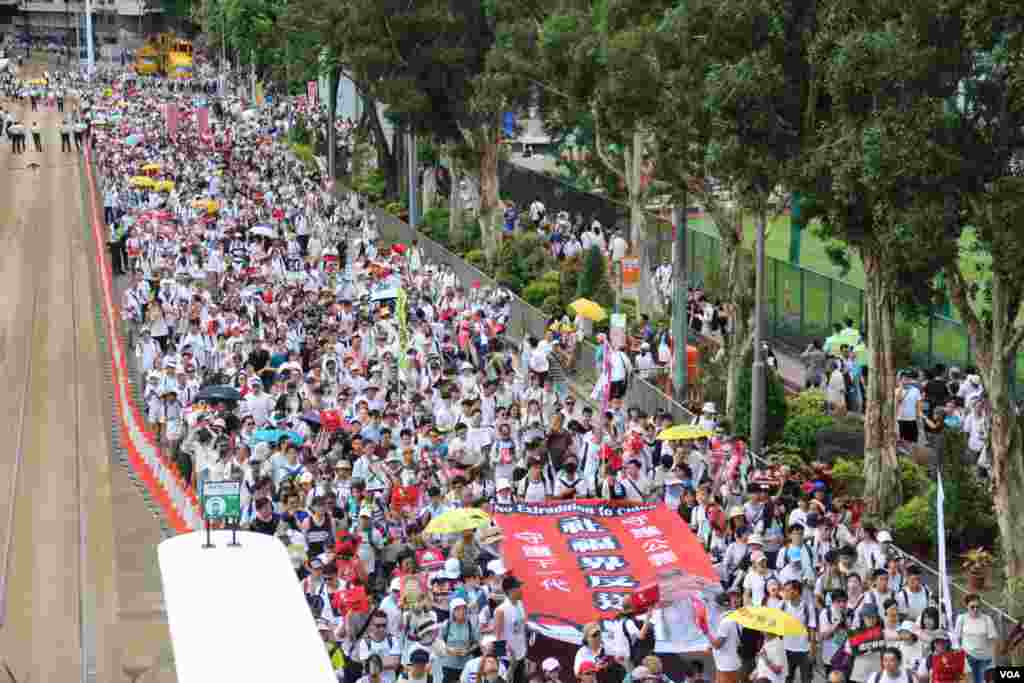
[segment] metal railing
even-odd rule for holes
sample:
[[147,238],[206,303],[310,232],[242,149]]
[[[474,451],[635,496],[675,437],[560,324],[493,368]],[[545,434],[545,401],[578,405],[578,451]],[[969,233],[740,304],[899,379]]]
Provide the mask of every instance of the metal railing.
[[[991,617],[998,632],[1000,642],[1004,642],[1018,623],[1009,613],[987,601],[983,598],[979,598],[983,611]],[[904,559],[920,567],[928,576],[927,582],[934,592],[938,595],[940,574],[938,570],[934,568],[921,559],[899,548],[899,553]],[[956,582],[951,580],[953,609],[962,608],[965,597],[973,592]],[[1010,656],[1003,652],[1002,657],[997,650],[995,664],[1004,663],[1009,663]],[[948,630],[952,631],[955,624],[948,624]]]
[[[488,275],[442,245],[392,215],[377,208],[376,213],[378,230],[383,238],[389,241],[409,243],[415,238],[424,257],[429,262],[449,267],[462,286],[468,288],[477,283],[481,286],[496,288],[501,285]],[[647,379],[636,376],[630,380],[625,398],[627,405],[638,408],[650,415],[663,411],[671,414],[675,422],[691,422],[695,416],[684,406],[674,401]],[[543,338],[550,317],[513,294],[511,302],[511,313],[507,333],[510,338],[520,340],[528,336]],[[585,341],[577,346],[576,378],[591,385],[596,378],[598,349],[594,344]]]

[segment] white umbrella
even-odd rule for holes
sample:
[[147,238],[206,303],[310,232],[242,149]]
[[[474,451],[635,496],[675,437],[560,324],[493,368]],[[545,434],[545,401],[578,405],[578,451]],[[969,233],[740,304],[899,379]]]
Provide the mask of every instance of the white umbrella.
[[258,225],[250,230],[248,234],[271,238],[276,238],[277,236],[276,230],[266,225]]

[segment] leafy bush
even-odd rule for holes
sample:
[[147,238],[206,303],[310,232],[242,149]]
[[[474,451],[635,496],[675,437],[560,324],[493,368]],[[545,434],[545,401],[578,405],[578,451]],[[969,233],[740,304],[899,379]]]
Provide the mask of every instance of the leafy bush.
[[487,263],[486,254],[481,250],[472,250],[466,253],[465,258],[469,263],[482,270],[487,270]]
[[834,461],[832,469],[832,479],[837,497],[859,497],[863,494],[865,479],[863,469],[863,461],[860,459],[839,457]]
[[891,531],[895,543],[902,548],[920,548],[932,545],[935,541],[935,537],[932,527],[933,516],[928,497],[924,495],[918,495],[911,498],[894,512],[890,521]]
[[545,298],[540,307],[544,313],[551,317],[564,315],[565,307],[560,296],[559,296],[557,292]]
[[814,457],[817,438],[819,432],[833,428],[834,420],[831,416],[822,414],[804,414],[806,415],[787,416],[782,434],[782,441],[786,444],[799,450],[805,460],[810,461]]
[[931,482],[927,468],[912,461],[905,459],[900,459],[900,478],[904,499],[909,499],[927,494]]
[[530,305],[540,308],[549,297],[557,297],[558,289],[558,284],[549,282],[542,280],[538,280],[531,283],[522,290],[522,296]]
[[561,272],[558,270],[549,270],[544,273],[541,277],[542,281],[551,283],[556,284],[560,284],[561,276]]
[[605,260],[603,255],[598,247],[593,246],[583,254],[582,265],[577,283],[575,298],[586,298],[596,302],[607,308],[612,306],[614,302],[614,292],[609,281]]
[[451,242],[449,246],[454,251],[460,254],[464,254],[476,249],[479,249],[482,243],[482,233],[479,223],[474,219],[470,219],[463,222],[460,229],[454,234],[450,235]]
[[297,158],[310,170],[318,170],[319,168],[316,162],[315,153],[311,145],[293,141],[288,144]]
[[304,119],[299,118],[291,128],[289,128],[287,136],[288,141],[294,145],[310,146],[312,142],[312,135],[310,129],[306,127]]
[[[502,243],[497,254],[495,266],[495,276],[499,283],[517,293],[523,292],[527,285],[537,280],[548,264],[545,247],[543,239],[535,234],[517,234]],[[543,299],[557,291],[557,286],[554,291],[550,291],[538,300],[537,304],[542,303]]]
[[[787,416],[787,407],[784,384],[779,374],[766,367],[766,406],[764,444],[770,444],[779,440],[782,436]],[[752,353],[748,352],[745,356],[737,383],[736,402],[736,424],[733,432],[742,439],[749,440],[750,436],[752,412],[751,411],[753,370],[752,365]]]
[[806,464],[803,454],[799,448],[796,448],[784,442],[773,444],[765,451],[766,458],[771,462],[789,466],[793,471],[798,471],[804,468]]
[[[945,499],[944,511],[947,542],[955,552],[969,547],[992,546],[998,532],[991,496],[986,488],[977,478],[973,469],[964,462],[963,455],[966,451],[967,437],[965,433],[946,431],[942,456],[942,476]],[[930,484],[928,495],[930,506],[930,523],[933,534],[937,539],[937,484]]]
[[[716,360],[719,349],[718,345],[708,339],[701,337],[696,342],[698,353],[698,371],[700,387],[700,397],[702,402],[714,402],[722,410],[726,403],[726,378],[727,364],[723,358]],[[691,377],[688,381],[693,381]]]
[[398,216],[402,212],[403,208],[400,202],[391,202],[386,204],[384,208],[385,212],[393,216]]
[[421,217],[420,230],[425,233],[433,240],[447,246],[450,238],[449,227],[448,209],[443,209],[433,208],[426,211]]
[[813,416],[818,416],[824,414],[825,395],[823,391],[819,389],[807,389],[788,399],[788,418],[792,419],[796,417]]
[[357,177],[353,180],[352,185],[354,190],[364,195],[370,203],[375,204],[381,201],[384,197],[386,193],[386,179],[383,171],[376,169],[372,169],[367,173]]

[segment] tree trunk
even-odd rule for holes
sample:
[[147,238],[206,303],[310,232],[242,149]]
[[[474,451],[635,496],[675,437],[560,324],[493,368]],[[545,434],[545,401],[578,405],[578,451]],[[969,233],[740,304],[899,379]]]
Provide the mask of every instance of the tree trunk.
[[431,165],[424,169],[422,180],[422,192],[423,204],[421,208],[423,213],[435,208],[437,201],[437,188],[435,166]]
[[[737,390],[739,376],[744,366],[744,360],[752,342],[752,328],[750,314],[752,296],[749,273],[743,273],[742,244],[734,239],[721,239],[721,256],[725,262],[727,299],[733,312],[732,317],[732,332],[723,335],[722,340],[723,353],[727,363],[726,398],[725,415],[732,429],[736,429]],[[735,216],[729,213],[729,219],[734,220]],[[735,234],[731,228],[729,234]]]
[[396,168],[396,176],[397,192],[393,195],[388,195],[396,201],[400,200],[402,194],[408,195],[409,182],[408,181],[408,162],[407,153],[406,136],[404,132],[398,129],[394,129],[394,139],[392,147],[392,152]]
[[[1024,496],[1019,495],[1024,489],[1024,444],[1020,422],[1015,415],[1011,401],[1009,380],[1013,371],[1013,364],[1012,360],[993,362],[985,380],[992,407],[992,419],[990,431],[990,441],[994,505],[1000,532],[999,542],[1005,564],[1006,578],[1005,595],[1008,612],[1019,618],[1024,612],[1024,534],[1020,533],[1024,512]],[[1020,665],[1022,661],[1016,660],[1014,664]]]
[[[364,96],[364,106],[373,137],[378,159],[378,167],[384,173],[386,185],[386,196],[394,198],[399,197],[399,167],[397,154],[393,153],[381,123],[376,103],[372,98]],[[396,135],[396,144],[401,136]]]
[[448,199],[449,213],[449,234],[450,238],[458,233],[455,231],[461,229],[463,222],[462,213],[461,194],[458,190],[458,170],[455,161],[455,155],[449,152],[448,157],[449,195]]
[[336,68],[330,70],[328,78],[328,108],[326,136],[328,167],[328,180],[332,189],[337,176],[337,133],[335,125],[337,113],[337,95],[340,77],[340,70]]
[[496,256],[502,209],[499,198],[499,179],[498,168],[499,146],[495,130],[490,126],[485,126],[480,142],[479,156],[480,160],[480,205],[479,218],[483,247],[490,260]]
[[870,247],[862,247],[861,254],[865,270],[866,290],[864,299],[867,321],[868,345],[870,357],[866,388],[865,413],[865,448],[864,467],[866,507],[868,513],[878,518],[885,518],[902,504],[902,492],[896,448],[895,394],[896,370],[893,363],[893,338],[896,304],[894,288],[882,270],[883,255]]

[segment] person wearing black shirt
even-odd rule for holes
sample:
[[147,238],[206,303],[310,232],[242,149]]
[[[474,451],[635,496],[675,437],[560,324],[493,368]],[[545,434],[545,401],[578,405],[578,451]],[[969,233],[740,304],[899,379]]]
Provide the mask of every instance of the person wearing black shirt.
[[262,498],[256,502],[255,507],[256,514],[248,527],[250,531],[273,536],[276,532],[279,521],[279,516],[273,512],[271,500],[267,498]]

